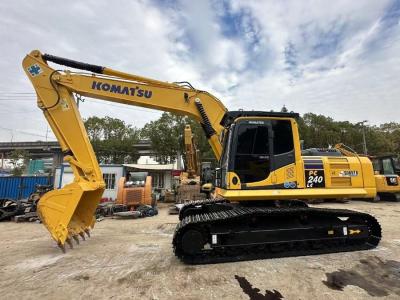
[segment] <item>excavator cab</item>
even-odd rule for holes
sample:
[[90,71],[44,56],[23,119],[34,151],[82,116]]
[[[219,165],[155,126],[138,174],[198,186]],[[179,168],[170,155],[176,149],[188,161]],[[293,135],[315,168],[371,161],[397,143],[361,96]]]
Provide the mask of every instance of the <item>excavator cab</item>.
[[396,162],[396,157],[393,155],[385,155],[381,156],[376,156],[371,158],[373,165],[374,170],[377,174],[384,175],[391,175],[396,174],[400,177],[400,167],[397,162],[397,165]]
[[370,157],[372,162],[375,174],[375,178],[377,187],[377,193],[376,200],[386,199],[391,200],[400,201],[400,170],[396,164],[395,155],[383,155],[381,156]]
[[[271,185],[277,188],[284,188],[283,184],[277,183],[280,170],[289,166],[293,169],[296,159],[296,153],[299,153],[300,147],[299,143],[295,143],[294,134],[298,134],[294,119],[298,118],[298,114],[290,113],[276,113],[256,112],[252,111],[250,112],[231,112],[227,122],[231,122],[225,138],[220,170],[221,174],[216,177],[221,178],[219,187],[229,189],[254,189],[271,188]],[[234,115],[236,118],[232,121]]]

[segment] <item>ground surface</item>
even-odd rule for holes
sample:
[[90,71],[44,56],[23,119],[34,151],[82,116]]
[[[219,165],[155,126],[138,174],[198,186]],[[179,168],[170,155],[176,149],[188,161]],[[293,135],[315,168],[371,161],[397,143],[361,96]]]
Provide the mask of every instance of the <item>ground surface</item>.
[[64,254],[59,251],[42,225],[34,223],[0,223],[0,299],[283,299],[400,299],[400,203],[385,202],[381,203],[352,202],[345,204],[324,204],[319,206],[354,209],[370,213],[378,217],[383,229],[383,240],[376,250],[303,257],[287,258],[198,266],[190,266],[184,265],[174,257],[171,247],[172,234],[177,222],[177,216],[168,215],[166,207],[161,207],[159,216],[151,218],[135,220],[123,220],[107,219],[96,224],[90,239]]

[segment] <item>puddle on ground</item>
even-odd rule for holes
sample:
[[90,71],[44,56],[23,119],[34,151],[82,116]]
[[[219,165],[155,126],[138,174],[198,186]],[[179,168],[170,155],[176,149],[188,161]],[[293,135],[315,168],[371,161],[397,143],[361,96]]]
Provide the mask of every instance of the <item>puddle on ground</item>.
[[238,282],[244,293],[248,295],[250,299],[251,300],[278,300],[283,299],[283,297],[279,291],[275,290],[271,291],[272,290],[265,290],[265,294],[260,293],[260,289],[256,288],[253,288],[252,284],[250,284],[246,278],[241,276],[235,275],[235,278]]
[[355,265],[352,269],[346,270],[338,269],[340,270],[330,273],[326,273],[327,280],[322,282],[332,289],[341,290],[348,285],[353,285],[365,290],[370,296],[381,297],[391,295],[396,295],[400,296],[400,262],[392,260],[385,261],[376,256],[371,256],[366,259],[361,259],[359,264]]

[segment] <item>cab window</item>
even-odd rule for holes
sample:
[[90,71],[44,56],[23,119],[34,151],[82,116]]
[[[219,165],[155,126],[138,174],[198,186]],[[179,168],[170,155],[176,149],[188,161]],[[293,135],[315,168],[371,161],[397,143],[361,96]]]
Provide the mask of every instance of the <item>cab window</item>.
[[382,160],[383,169],[383,173],[386,175],[390,175],[395,174],[394,168],[393,167],[392,160],[390,158],[386,158]]
[[234,162],[234,169],[241,181],[241,183],[246,183],[260,181],[267,178],[270,172],[270,163],[269,140],[268,126],[263,123],[256,125],[244,123],[239,125],[237,131],[237,141]]
[[294,148],[292,129],[290,121],[286,120],[277,120],[272,122],[272,127],[274,134],[274,155],[277,155],[289,152],[293,150]]

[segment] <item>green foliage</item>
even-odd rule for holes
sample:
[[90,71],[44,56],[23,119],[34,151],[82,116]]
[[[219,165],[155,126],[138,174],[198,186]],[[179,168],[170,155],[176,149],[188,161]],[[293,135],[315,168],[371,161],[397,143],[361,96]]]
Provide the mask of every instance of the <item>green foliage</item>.
[[25,151],[27,150],[22,150],[16,149],[9,153],[9,158],[10,162],[12,165],[12,175],[17,176],[21,176],[23,173],[26,167],[26,161],[28,160],[29,156],[29,152]]
[[98,159],[102,163],[114,163],[118,164],[135,162],[139,157],[137,152],[133,145],[139,141],[139,135],[140,131],[130,125],[126,124],[124,121],[114,118],[106,117],[102,118],[96,117],[90,117],[84,122],[88,135]]
[[347,121],[334,121],[332,118],[321,115],[317,115],[312,113],[306,113],[299,120],[299,125],[300,137],[304,142],[304,148],[333,146],[337,143],[343,143],[352,148],[359,153],[363,153],[363,130],[365,130],[367,148],[370,155],[379,155],[391,153],[400,155],[400,123],[386,123],[379,126],[370,126],[359,123],[354,124]]
[[178,153],[184,154],[183,136],[185,125],[190,125],[192,129],[202,159],[207,160],[215,157],[201,127],[198,123],[186,116],[174,115],[175,114],[165,112],[158,120],[152,121],[146,124],[143,129],[141,135],[144,138],[150,139],[153,148],[157,154],[156,159],[159,163],[173,163],[177,158]]
[[[121,163],[135,161],[139,156],[132,146],[141,138],[150,139],[153,148],[157,154],[156,160],[161,163],[172,163],[176,160],[178,153],[184,154],[183,135],[185,125],[189,124],[192,129],[202,160],[215,162],[215,157],[200,125],[195,121],[185,116],[175,115],[171,113],[163,113],[161,117],[157,120],[147,123],[141,131],[126,124],[120,120],[107,117],[103,118],[91,117],[85,121],[85,126],[99,160],[104,163]],[[392,153],[400,155],[400,123],[391,122],[376,126],[363,125],[359,123],[351,123],[347,121],[336,121],[329,117],[312,113],[305,113],[298,121],[300,137],[304,142],[304,149],[315,147],[326,147],[333,146],[337,143],[343,143],[360,153],[363,153],[363,130],[365,130],[368,154],[377,155]],[[284,106],[281,111],[289,111]]]

